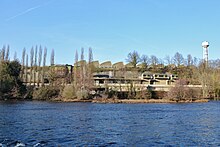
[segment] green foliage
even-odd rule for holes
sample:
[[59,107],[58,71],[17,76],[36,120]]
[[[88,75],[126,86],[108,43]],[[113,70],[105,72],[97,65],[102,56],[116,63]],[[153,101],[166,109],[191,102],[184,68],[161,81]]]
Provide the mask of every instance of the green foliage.
[[17,61],[1,61],[0,64],[0,98],[4,99],[13,98],[22,98],[24,95],[26,91],[26,87],[23,84],[19,76],[20,75],[21,67],[20,63]]
[[36,89],[33,93],[33,99],[36,100],[50,100],[59,96],[60,90],[58,87],[52,86],[44,86],[46,87],[42,87],[37,90]]
[[110,98],[116,98],[117,96],[117,91],[111,90],[107,91],[106,92],[106,93],[109,99]]
[[76,99],[77,97],[76,96],[75,87],[74,89],[73,85],[66,85],[63,90],[62,92],[62,96],[63,98],[72,99]]
[[21,68],[21,66],[19,62],[17,61],[11,61],[10,63],[9,61],[8,68],[8,74],[11,76],[18,78],[20,74]]

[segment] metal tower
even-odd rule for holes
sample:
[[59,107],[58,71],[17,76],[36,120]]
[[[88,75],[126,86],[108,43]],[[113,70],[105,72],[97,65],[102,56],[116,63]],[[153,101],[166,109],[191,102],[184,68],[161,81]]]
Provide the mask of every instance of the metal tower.
[[203,43],[202,41],[203,53],[203,59],[205,64],[208,65],[208,52],[209,42],[205,41]]

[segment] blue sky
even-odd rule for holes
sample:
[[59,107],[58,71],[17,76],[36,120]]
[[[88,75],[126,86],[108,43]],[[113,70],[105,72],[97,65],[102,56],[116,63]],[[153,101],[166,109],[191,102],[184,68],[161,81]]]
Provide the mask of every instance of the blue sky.
[[80,51],[83,46],[86,54],[89,47],[93,49],[93,59],[102,61],[111,60],[112,62],[125,61],[127,54],[135,49],[141,54],[145,54],[149,56],[155,55],[159,58],[163,58],[167,55],[172,56],[178,51],[185,57],[189,54],[198,58],[202,58],[202,50],[201,43],[206,40],[210,42],[209,55],[209,59],[218,59],[220,54],[220,0],[125,0],[30,0],[0,0],[0,47],[9,43],[11,55],[13,58],[13,52],[17,51],[18,57],[21,57],[21,52],[24,47],[29,51],[32,46],[38,45],[47,46],[49,55],[53,48],[55,51],[55,63],[64,64],[73,64],[76,50]]

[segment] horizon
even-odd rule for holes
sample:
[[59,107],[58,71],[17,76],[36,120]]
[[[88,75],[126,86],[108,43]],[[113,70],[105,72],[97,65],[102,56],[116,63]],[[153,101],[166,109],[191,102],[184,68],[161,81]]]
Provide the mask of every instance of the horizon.
[[120,0],[105,1],[97,0],[92,1],[86,0],[77,0],[73,1],[69,0],[60,1],[56,0],[38,0],[28,1],[12,0],[0,2],[2,8],[0,11],[1,26],[0,33],[0,49],[7,44],[10,46],[10,57],[12,58],[15,51],[17,52],[17,56],[20,60],[24,46],[29,54],[32,46],[40,45],[47,47],[48,51],[47,62],[49,61],[50,53],[54,48],[55,54],[55,64],[73,64],[76,50],[80,51],[83,47],[85,51],[85,60],[87,58],[89,46],[93,51],[93,59],[101,62],[108,61],[114,63],[122,61],[126,63],[127,54],[135,50],[140,54],[144,54],[149,56],[154,55],[161,59],[168,55],[172,57],[177,52],[181,53],[184,58],[189,54],[201,60],[203,55],[202,42],[207,40],[210,44],[209,51],[209,60],[219,59],[219,55],[220,41],[218,35],[220,31],[219,27],[220,23],[218,19],[220,15],[220,11],[218,8],[220,1],[213,0],[208,3],[204,0],[186,1],[181,0],[179,1],[171,0],[167,1],[159,0],[141,0],[137,2],[130,0],[126,1]]

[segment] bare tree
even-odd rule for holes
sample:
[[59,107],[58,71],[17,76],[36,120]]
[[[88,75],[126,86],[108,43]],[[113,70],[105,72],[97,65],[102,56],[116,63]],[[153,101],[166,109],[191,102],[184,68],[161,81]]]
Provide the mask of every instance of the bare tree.
[[[210,89],[209,88],[210,97],[212,97],[217,100],[218,98],[219,100],[220,94],[220,82],[219,84],[220,78],[220,73],[219,75],[220,70],[217,68],[211,68],[211,71],[209,73],[209,81],[208,79],[209,83],[208,82]],[[215,62],[217,61],[213,61],[211,62]]]
[[176,52],[173,58],[173,60],[176,65],[177,66],[181,66],[179,65],[184,64],[184,59],[182,55],[182,53],[181,55],[178,51],[177,54]]
[[90,91],[93,85],[92,77],[93,63],[92,65],[93,57],[92,48],[89,48],[89,62],[87,66],[88,67],[87,70],[87,80],[86,84],[89,91]]
[[217,60],[214,61],[210,62],[210,66],[208,67],[205,65],[207,64],[202,61],[200,61],[200,63],[198,67],[196,68],[197,70],[194,74],[195,79],[197,80],[202,87],[202,94],[203,98],[219,98],[220,94],[220,85],[219,80],[220,82],[220,76],[219,72],[220,72],[219,68],[219,64],[220,62]]
[[34,62],[34,66],[37,66],[37,59],[38,51],[38,47],[36,45],[35,52],[35,57]]
[[84,89],[85,87],[85,69],[84,56],[84,48],[81,48],[81,56],[80,67],[81,71],[80,69],[80,73],[81,85],[80,83],[81,89]]
[[137,65],[141,60],[139,53],[136,51],[132,51],[134,52],[130,52],[127,56],[127,57],[126,61],[133,65],[133,66],[135,69]]
[[203,98],[207,98],[209,97],[210,83],[212,78],[211,77],[211,68],[207,68],[205,63],[202,60],[198,66],[197,70],[194,74],[196,75],[193,77],[196,77],[199,83],[202,87],[202,94]]
[[166,55],[164,59],[166,64],[169,65],[173,64],[172,63],[172,60],[170,56],[168,55]]
[[[17,52],[15,50],[14,55],[14,61],[18,60],[17,56]],[[5,59],[6,59],[6,58],[5,57]]]
[[191,101],[194,99],[192,98],[198,97],[199,94],[193,89],[188,87],[187,85],[187,81],[183,79],[179,79],[178,82],[177,80],[175,86],[171,88],[167,94],[168,94],[168,98],[170,99],[178,102],[179,101],[187,101],[185,100]]
[[[24,48],[22,52],[22,62],[21,60],[22,64],[21,75],[22,80],[26,79],[24,78],[25,66],[25,59],[26,53],[26,49]],[[26,81],[25,80],[25,82],[26,82]]]
[[81,48],[81,61],[85,60],[84,59],[84,48]]
[[198,62],[198,59],[195,57],[194,56],[193,62],[194,66],[197,66]]
[[54,60],[55,56],[54,49],[52,49],[51,56],[51,66],[54,66],[54,62],[56,62]]
[[159,59],[154,55],[151,55],[150,60],[152,66],[154,66],[158,64],[159,63]]
[[193,65],[193,59],[191,55],[189,53],[187,56],[187,65],[188,67]]
[[26,56],[26,60],[25,73],[25,82],[28,83],[28,53]]
[[148,66],[150,61],[149,57],[146,55],[142,55],[141,58],[142,64],[142,68],[147,69]]
[[44,50],[43,63],[42,77],[42,86],[44,86],[45,70],[46,64],[47,48],[45,46]]
[[5,47],[4,45],[1,51],[1,61],[5,61]]
[[38,49],[37,45],[35,49],[35,53],[34,56],[35,54],[34,61],[34,73],[33,77],[34,75],[34,81],[33,79],[34,84],[34,86],[36,82],[37,84],[36,79],[37,65],[37,57],[38,53]]
[[34,57],[34,49],[32,46],[30,53],[30,85],[32,83],[33,73]]
[[93,60],[93,54],[91,46],[89,49],[89,62],[90,64]]
[[41,68],[42,54],[42,48],[40,45],[39,49],[38,58],[38,77],[37,84],[39,88],[40,79],[41,80],[42,79],[41,76],[42,71],[40,70],[43,68]]
[[[54,62],[55,62],[54,60],[55,56],[54,49],[52,49],[50,61],[50,66],[51,64],[50,69],[50,84],[53,85],[55,80],[54,66]],[[67,66],[66,69],[68,68]]]
[[77,71],[78,65],[78,52],[76,49],[75,56],[74,71],[74,85],[75,89],[79,90],[78,89],[78,80],[77,82],[78,76],[78,69]]
[[5,57],[5,60],[8,61],[9,61],[9,58],[10,48],[8,44],[7,49]]
[[78,51],[76,49],[75,58],[75,63],[78,64]]

